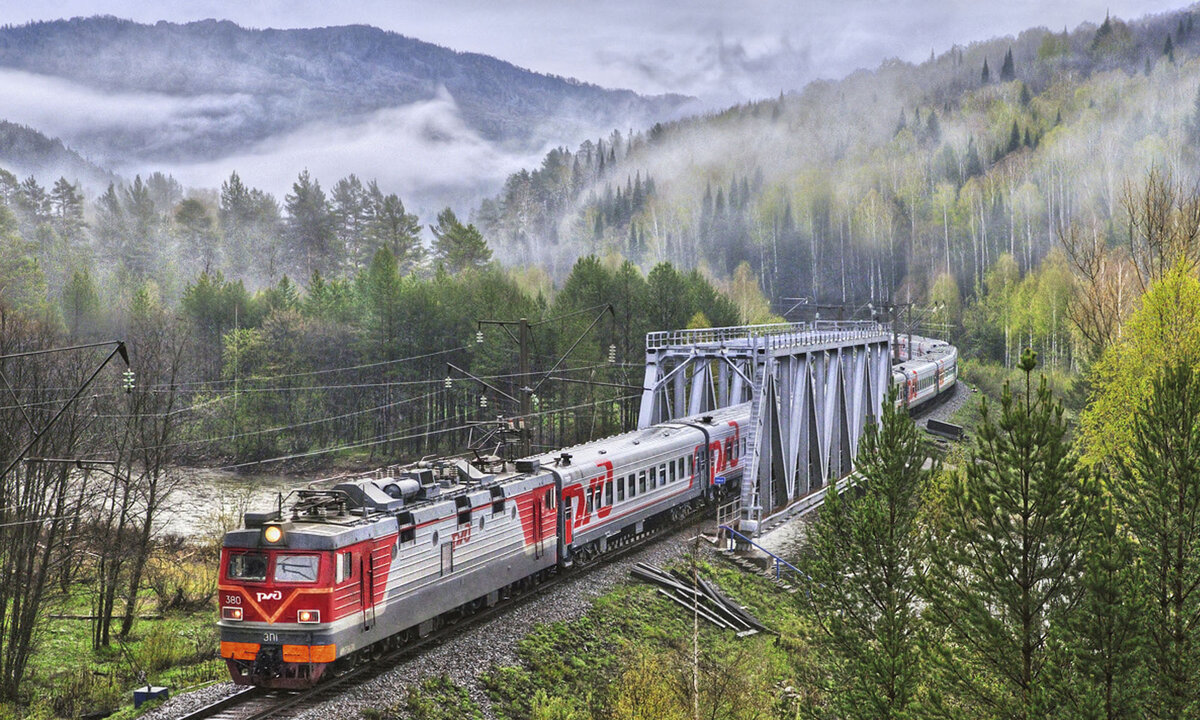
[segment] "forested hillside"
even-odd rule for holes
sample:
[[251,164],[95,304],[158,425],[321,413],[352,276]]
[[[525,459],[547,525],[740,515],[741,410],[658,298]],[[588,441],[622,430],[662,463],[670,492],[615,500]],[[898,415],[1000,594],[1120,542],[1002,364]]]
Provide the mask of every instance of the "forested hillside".
[[1127,182],[1137,186],[1152,166],[1191,182],[1200,130],[1200,34],[1192,11],[1127,22],[1107,17],[1067,32],[1033,28],[1019,36],[954,48],[919,65],[891,62],[836,82],[816,83],[799,92],[637,132],[622,132],[547,154],[540,168],[510,176],[502,193],[479,208],[476,221],[503,260],[520,264],[537,262],[560,276],[581,253],[618,253],[647,267],[663,259],[728,277],[745,260],[772,299],[809,296],[821,302],[858,305],[871,301],[945,300],[941,321],[957,325],[963,300],[977,297],[976,315],[1003,315],[1000,326],[971,339],[971,350],[1002,357],[1022,334],[1056,363],[1071,351],[1066,317],[1068,262],[1056,251],[1061,230],[1073,224],[1110,246],[1128,242],[1130,229],[1120,200]]
[[[114,95],[125,123],[96,120],[73,128],[66,139],[108,165],[223,157],[269,138],[319,121],[337,127],[379,112],[435,99],[441,91],[449,93],[467,125],[486,140],[542,148],[546,138],[576,137],[583,129],[611,123],[639,123],[671,113],[689,100],[679,96],[647,98],[632,93],[535,73],[485,55],[458,52],[372,27],[356,26],[288,30],[248,29],[227,21],[142,24],[110,17],[92,17],[0,27],[0,69],[19,72],[8,81],[21,86],[65,81],[58,91],[69,98],[82,87]],[[145,127],[147,113],[155,124]]]
[[100,188],[118,179],[113,174],[80,156],[77,152],[63,145],[61,140],[50,138],[31,128],[0,120],[0,167],[10,168],[16,174],[31,174],[41,177],[69,177]]
[[[942,302],[931,319],[970,356],[1005,361],[1023,344],[1036,347],[1049,367],[1079,365],[1108,345],[1134,301],[1149,213],[1139,213],[1139,202],[1162,205],[1186,224],[1196,138],[1200,35],[1191,12],[1127,23],[1113,18],[1069,32],[1034,31],[945,53],[916,67],[898,63],[706,117],[624,132],[549,153],[539,169],[512,175],[500,196],[480,206],[468,222],[446,207],[427,230],[396,193],[352,174],[335,181],[301,170],[283,198],[248,185],[233,171],[218,189],[188,189],[162,172],[111,185],[94,200],[72,181],[0,172],[0,295],[5,306],[70,337],[121,336],[139,312],[164,312],[189,339],[185,377],[196,412],[186,453],[245,459],[337,451],[334,436],[388,447],[417,416],[443,430],[493,413],[480,405],[480,384],[453,396],[435,392],[448,373],[442,352],[452,347],[465,371],[503,375],[512,364],[512,350],[470,348],[472,321],[497,314],[546,319],[614,302],[617,315],[594,328],[578,357],[615,359],[611,367],[583,370],[606,389],[563,381],[553,406],[593,409],[556,419],[553,437],[565,441],[625,425],[631,401],[613,402],[637,382],[625,372],[642,361],[641,339],[647,330],[770,319],[770,300],[799,297],[850,307],[893,302]],[[534,366],[547,370],[587,324],[574,315],[570,325],[551,333]],[[361,367],[383,367],[374,378],[325,383],[323,374]],[[404,450],[428,449],[428,435],[418,435]],[[413,411],[367,415],[413,401]],[[281,400],[283,392],[307,392],[304,402]],[[338,393],[355,387],[353,404]],[[1104,251],[1129,246],[1125,257]]]

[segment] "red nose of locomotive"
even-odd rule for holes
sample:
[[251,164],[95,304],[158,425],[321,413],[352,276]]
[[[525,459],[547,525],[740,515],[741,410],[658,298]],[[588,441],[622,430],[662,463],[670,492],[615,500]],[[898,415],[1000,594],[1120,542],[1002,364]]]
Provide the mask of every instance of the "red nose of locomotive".
[[305,534],[271,518],[256,523],[254,514],[247,513],[247,528],[228,533],[222,551],[219,588],[221,649],[235,683],[288,688],[308,687],[319,679],[327,665],[336,659],[336,645],[330,636],[333,553],[314,549]]

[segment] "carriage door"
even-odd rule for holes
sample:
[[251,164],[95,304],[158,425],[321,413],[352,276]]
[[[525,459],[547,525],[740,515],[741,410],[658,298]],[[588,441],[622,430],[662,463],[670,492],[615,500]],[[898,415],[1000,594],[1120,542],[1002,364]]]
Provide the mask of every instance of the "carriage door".
[[374,597],[374,590],[375,568],[373,549],[368,548],[360,560],[360,594],[362,601],[364,630],[370,629],[374,623],[375,618]]
[[706,447],[699,446],[695,449],[694,458],[695,465],[694,474],[695,479],[699,482],[702,489],[706,489],[711,485],[712,479],[708,472],[708,452]]
[[544,553],[544,506],[545,502],[543,498],[539,497],[535,497],[532,503],[533,541],[535,558],[540,558]]

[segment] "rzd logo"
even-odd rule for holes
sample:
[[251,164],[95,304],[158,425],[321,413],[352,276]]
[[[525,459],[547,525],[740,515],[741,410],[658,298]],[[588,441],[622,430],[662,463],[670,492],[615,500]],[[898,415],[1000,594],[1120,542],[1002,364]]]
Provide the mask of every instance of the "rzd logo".
[[282,592],[279,590],[271,592],[258,592],[256,595],[257,601],[261,602],[267,600],[282,600]]

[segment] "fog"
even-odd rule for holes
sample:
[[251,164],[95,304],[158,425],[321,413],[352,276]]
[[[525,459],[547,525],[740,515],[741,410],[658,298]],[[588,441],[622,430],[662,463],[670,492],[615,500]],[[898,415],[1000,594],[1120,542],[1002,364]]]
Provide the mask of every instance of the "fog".
[[145,22],[222,18],[253,27],[314,27],[358,23],[372,25],[459,50],[486,53],[530,69],[650,94],[673,92],[699,97],[711,108],[800,88],[812,79],[841,77],[860,67],[870,68],[891,57],[915,62],[959,44],[1017,33],[1029,27],[1072,28],[1085,21],[1100,23],[1107,12],[1128,19],[1182,7],[1180,0],[1078,0],[1050,3],[1033,0],[985,3],[962,0],[901,0],[886,3],[875,0],[773,0],[662,2],[615,0],[600,5],[568,0],[522,0],[506,3],[460,0],[431,3],[420,0],[358,0],[334,4],[317,0],[267,0],[251,3],[222,0],[143,2],[136,0],[46,0],[0,7],[0,22],[21,23],[31,20],[109,14]]
[[365,179],[377,179],[382,191],[399,193],[410,210],[428,219],[447,204],[464,207],[499,185],[508,174],[538,162],[544,150],[527,153],[506,151],[480,137],[463,122],[453,98],[443,91],[433,100],[380,111],[360,121],[336,125],[319,123],[263,141],[249,151],[206,162],[174,166],[170,171],[187,186],[218,187],[235,169],[247,184],[273,193],[280,198],[289,191],[299,171],[306,169],[326,187],[352,172]]

